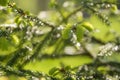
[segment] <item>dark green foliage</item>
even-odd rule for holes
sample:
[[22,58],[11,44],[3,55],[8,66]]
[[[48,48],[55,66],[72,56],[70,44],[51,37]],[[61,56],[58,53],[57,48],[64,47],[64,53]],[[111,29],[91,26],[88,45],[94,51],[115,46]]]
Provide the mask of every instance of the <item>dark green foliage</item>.
[[5,6],[8,4],[9,0],[0,0],[0,5]]

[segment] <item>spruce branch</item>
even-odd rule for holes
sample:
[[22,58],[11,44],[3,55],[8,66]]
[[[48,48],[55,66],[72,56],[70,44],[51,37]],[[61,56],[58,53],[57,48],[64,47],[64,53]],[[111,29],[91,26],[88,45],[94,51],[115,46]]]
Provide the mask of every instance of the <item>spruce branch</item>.
[[49,33],[48,33],[42,42],[38,44],[37,48],[36,48],[34,53],[27,59],[21,64],[20,68],[24,66],[32,60],[36,58],[39,54],[39,50],[40,52],[42,48],[47,42],[50,38],[52,33],[52,31]]
[[21,58],[22,55],[26,55],[24,54],[26,53],[28,49],[26,48],[22,48],[17,50],[13,53],[10,54],[12,55],[11,58],[6,65],[9,66],[13,66],[17,63],[19,58]]
[[[106,5],[110,5],[114,3],[104,2],[100,2],[85,0],[84,1],[82,0],[80,7],[79,7],[65,17],[62,12],[60,6],[58,6],[56,11],[58,11],[62,17],[62,19],[60,23],[59,22],[57,26],[55,25],[53,25],[46,21],[44,21],[33,15],[29,14],[20,8],[19,8],[13,3],[8,3],[8,7],[6,9],[10,8],[11,9],[12,9],[13,14],[17,14],[13,16],[15,17],[19,17],[27,24],[23,24],[23,26],[21,29],[20,26],[13,27],[9,25],[7,26],[1,26],[0,24],[0,37],[8,37],[12,34],[10,31],[14,32],[12,33],[22,32],[22,34],[20,34],[20,39],[21,41],[19,46],[17,46],[17,49],[13,52],[8,55],[2,56],[0,56],[0,60],[2,61],[6,61],[4,60],[7,59],[10,61],[0,63],[0,71],[2,71],[8,75],[14,74],[14,75],[26,77],[38,77],[36,78],[44,77],[48,80],[47,78],[49,78],[49,80],[55,80],[60,79],[55,76],[52,75],[52,77],[48,75],[41,72],[33,72],[32,70],[28,70],[24,69],[24,66],[28,64],[31,61],[35,59],[35,60],[48,59],[54,59],[63,57],[86,56],[87,56],[93,59],[94,61],[88,64],[84,65],[83,64],[81,69],[80,67],[82,66],[76,67],[75,66],[75,70],[73,74],[72,73],[73,68],[72,70],[69,66],[66,69],[64,65],[62,65],[62,68],[58,69],[59,68],[55,68],[55,71],[59,70],[60,74],[59,76],[64,78],[65,79],[69,80],[70,78],[74,77],[78,80],[85,79],[91,79],[91,77],[92,75],[92,78],[96,78],[96,76],[101,79],[101,77],[105,79],[106,79],[104,74],[97,70],[102,66],[111,68],[108,70],[107,68],[106,72],[109,75],[118,74],[120,77],[120,71],[119,67],[120,63],[116,62],[102,62],[102,61],[99,56],[95,57],[91,53],[86,47],[85,42],[80,42],[81,44],[79,47],[83,49],[83,53],[82,51],[81,54],[77,54],[69,55],[63,52],[62,48],[63,50],[67,45],[74,46],[77,41],[77,39],[75,43],[68,43],[71,42],[71,38],[65,40],[64,38],[63,40],[61,35],[63,30],[62,28],[59,32],[57,29],[60,25],[69,23],[68,21],[71,17],[77,13],[77,12],[86,10],[86,9],[97,15],[102,21],[109,25],[110,24],[109,20],[103,13],[103,15],[98,11],[102,8],[106,7]],[[105,50],[108,53],[113,50],[114,51],[119,52],[120,48],[119,43],[120,42],[119,39],[112,43],[116,43],[116,44],[109,48],[109,46],[108,45],[106,49],[106,46],[108,42],[104,42],[100,40],[93,36],[85,36],[88,34],[82,36],[86,37],[85,38],[89,37],[91,42],[103,45],[105,46]],[[42,34],[42,38],[41,39],[41,35],[34,34],[35,30],[42,26],[50,27],[52,30],[46,34]],[[47,44],[47,47],[55,45],[54,50],[52,54],[42,53],[42,49],[45,49],[42,47],[46,47]],[[31,53],[28,48],[24,47],[25,46],[27,42],[32,46],[33,51]],[[56,38],[52,36],[55,34],[56,36],[56,33],[60,35],[60,36]],[[28,35],[32,35],[32,37],[28,42],[27,39],[29,37]],[[98,4],[102,7],[97,7],[97,9],[95,8]],[[12,29],[10,30],[4,29],[6,28],[6,27]],[[38,27],[33,31],[31,30],[36,27]],[[28,30],[29,27],[29,33],[31,34],[27,34]],[[30,22],[34,23],[32,24],[34,25],[30,25]],[[38,39],[39,37],[40,41],[35,39],[37,38]],[[101,52],[102,54],[104,50],[102,50]],[[72,30],[70,29],[70,31],[74,31]],[[26,38],[25,38],[27,35],[28,37]],[[18,24],[17,22],[14,23]],[[37,40],[36,41],[36,42],[33,41]],[[101,55],[104,56],[104,55],[105,54]],[[101,5],[105,4],[102,6]],[[63,45],[58,45],[61,44]],[[7,65],[2,65],[5,64]]]
[[0,64],[0,71],[4,71],[6,74],[10,74],[11,75],[12,74],[17,76],[26,77],[26,78],[31,76],[39,78],[42,77],[47,77],[52,78],[46,74],[39,72],[35,72],[28,70],[23,70],[25,69],[18,70],[13,68],[9,66],[5,66]]
[[19,8],[14,4],[16,3],[10,3],[9,2],[8,7],[12,8],[15,13],[20,15],[25,19],[29,21],[31,21],[36,22],[34,23],[38,26],[44,25],[48,26],[52,28],[55,28],[55,26],[51,24],[49,24],[49,23],[42,20],[34,16],[28,14],[23,10]]

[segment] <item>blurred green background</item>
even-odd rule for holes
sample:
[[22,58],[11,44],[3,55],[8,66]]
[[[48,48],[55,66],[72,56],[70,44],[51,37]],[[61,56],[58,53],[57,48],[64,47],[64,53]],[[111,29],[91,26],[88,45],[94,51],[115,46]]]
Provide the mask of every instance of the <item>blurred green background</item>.
[[[92,62],[92,59],[86,56],[75,56],[73,57],[66,57],[55,59],[48,59],[39,61],[31,62],[27,65],[26,64],[25,69],[29,69],[35,71],[42,71],[46,73],[48,73],[48,72],[52,67],[56,66],[60,66],[60,63],[63,63],[67,65],[72,65],[72,67],[74,67],[80,65],[81,65]],[[112,21],[111,27],[109,27],[102,23],[96,16],[92,15],[90,19],[87,20],[90,21],[92,23],[96,30],[100,30],[99,31],[95,31],[93,35],[94,36],[99,39],[106,42],[111,41],[115,38],[115,35],[111,32],[117,32],[116,34],[120,36],[120,15],[116,16],[111,16],[110,21]],[[17,6],[25,10],[26,11],[28,11],[36,15],[38,15],[40,11],[44,11],[49,9],[49,1],[51,0],[11,0],[14,1],[17,5]],[[118,54],[113,54],[113,55],[109,57],[105,57],[106,60],[108,60],[120,62],[120,55]],[[88,49],[93,53],[97,53],[95,49],[96,47],[97,45],[89,44],[88,45]],[[109,35],[107,35],[107,33],[112,33]],[[89,48],[89,46],[92,46],[92,48]],[[2,79],[0,79],[0,80],[4,80]],[[59,0],[62,1],[64,0]],[[8,79],[3,79],[6,80]],[[93,47],[94,45],[95,47]],[[97,47],[98,48],[100,46]],[[48,64],[49,63],[51,64]]]
[[[50,0],[10,0],[14,2],[18,5],[18,6],[25,10],[32,12],[33,14],[37,14],[40,12],[38,11],[43,11],[49,9],[49,5],[48,7]],[[60,3],[64,1],[65,0],[58,0],[59,2]],[[110,1],[117,1],[115,0],[107,0]],[[117,0],[119,4],[120,0]],[[120,7],[120,5],[118,4],[119,9]]]
[[34,14],[38,14],[39,12],[39,11],[48,9],[48,6],[47,5],[49,4],[49,0],[11,0],[13,1],[21,8],[28,11],[33,13]]

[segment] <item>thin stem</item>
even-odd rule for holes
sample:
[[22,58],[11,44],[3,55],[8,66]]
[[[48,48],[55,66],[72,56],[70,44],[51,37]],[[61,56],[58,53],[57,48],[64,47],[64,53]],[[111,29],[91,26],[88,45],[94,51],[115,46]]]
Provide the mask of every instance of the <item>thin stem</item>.
[[96,38],[97,37],[92,36],[91,38],[93,42],[95,42],[99,44],[104,45],[107,43],[101,40]]
[[81,7],[78,8],[72,12],[62,20],[59,24],[64,23],[62,22],[67,22],[70,17],[75,14],[83,8]]
[[55,59],[67,57],[72,57],[83,56],[87,56],[91,58],[91,57],[84,53],[80,54],[75,54],[71,55],[63,53],[61,54],[54,54],[50,55],[48,54],[44,54],[42,55],[37,57],[38,60],[47,59]]
[[80,42],[81,46],[85,52],[85,54],[89,56],[93,59],[96,59],[96,55],[95,57],[87,48],[85,42],[81,42],[81,44]]

